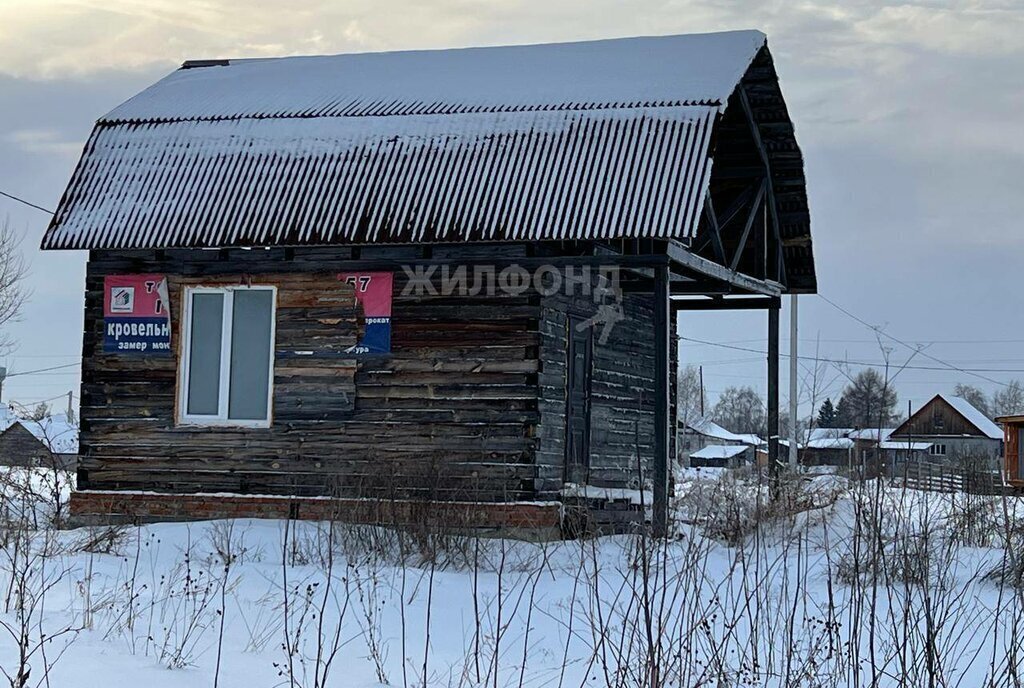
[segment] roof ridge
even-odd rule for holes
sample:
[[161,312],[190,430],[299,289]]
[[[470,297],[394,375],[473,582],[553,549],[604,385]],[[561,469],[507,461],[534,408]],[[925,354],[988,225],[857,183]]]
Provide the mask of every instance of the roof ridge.
[[[136,118],[115,118],[101,117],[96,124],[103,127],[131,124],[170,124],[184,122],[227,122],[249,120],[258,121],[377,117],[394,117],[444,115],[490,114],[540,112],[573,112],[693,107],[698,108],[719,108],[723,105],[721,99],[702,99],[692,100],[681,99],[675,100],[609,102],[595,101],[573,101],[556,105],[536,103],[530,104],[484,106],[464,104],[452,104],[440,109],[433,104],[428,108],[415,108],[403,103],[404,109],[396,110],[397,103],[387,103],[393,110],[372,108],[345,112],[282,112],[270,114],[204,115],[193,116]],[[347,107],[354,108],[360,103],[354,99]]]

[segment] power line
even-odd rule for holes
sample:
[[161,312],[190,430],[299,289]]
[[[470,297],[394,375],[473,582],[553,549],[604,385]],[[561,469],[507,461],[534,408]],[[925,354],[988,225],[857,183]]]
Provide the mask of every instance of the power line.
[[[884,362],[872,362],[798,355],[799,360],[842,365],[858,365],[867,367],[882,368],[888,365]],[[681,339],[699,344],[752,353],[767,355],[767,351],[686,337],[681,337]],[[952,370],[965,373],[975,374],[979,372],[998,373],[1024,373],[1024,369],[965,369],[953,367]],[[937,361],[943,363],[946,367],[908,365],[904,366],[897,366],[893,364],[888,364],[891,367],[898,367],[902,369],[936,371],[949,371],[951,366],[942,361]],[[994,380],[988,380],[1001,385],[1005,384]]]
[[17,196],[0,190],[0,195],[8,198],[32,208],[43,212],[49,215],[53,215],[54,212]]
[[9,373],[6,377],[8,378],[39,373],[43,373],[55,370],[64,369],[80,365],[80,363],[78,362],[73,363],[26,371]]
[[13,401],[8,403],[16,403],[26,407],[31,406],[35,406],[41,403],[47,403],[61,399],[67,399],[67,392],[60,394],[53,397],[41,400],[25,402]]
[[[896,337],[885,332],[881,327],[870,324],[822,294],[818,293],[819,297],[827,303],[842,313],[881,336],[893,341],[928,359],[943,365],[947,369],[967,374],[1006,388],[1007,384],[981,374],[979,372],[1012,373],[1024,372],[1024,370],[1003,370],[967,369],[958,367],[927,353],[920,346],[916,347]],[[918,366],[911,369],[923,369]]]
[[[1024,339],[951,339],[947,340],[941,339],[927,339],[923,340],[906,340],[915,344],[951,344],[974,345],[990,345],[1024,343]],[[812,343],[820,343],[877,344],[877,339],[813,338],[800,338],[799,342]],[[724,343],[736,344],[749,343],[764,341],[763,337],[729,340]]]

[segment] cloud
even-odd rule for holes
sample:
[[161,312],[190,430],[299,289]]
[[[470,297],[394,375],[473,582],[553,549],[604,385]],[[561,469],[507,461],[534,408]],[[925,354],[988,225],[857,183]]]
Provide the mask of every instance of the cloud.
[[462,8],[458,2],[443,3],[438,10],[416,2],[376,2],[365,0],[341,3],[324,0],[299,0],[285,4],[272,0],[75,0],[6,0],[0,8],[0,69],[11,75],[38,78],[55,78],[113,69],[144,69],[199,57],[250,57],[351,51],[445,44],[468,34],[489,12],[484,8]]
[[856,30],[866,41],[877,44],[911,45],[921,49],[954,54],[982,56],[1023,54],[1024,50],[1021,37],[1024,32],[1024,8],[1003,6],[993,3],[956,3],[951,7],[938,7],[921,4],[906,4],[882,7],[870,17],[856,23]]
[[3,137],[8,141],[14,144],[27,153],[33,153],[64,156],[77,156],[81,151],[82,143],[77,140],[68,140],[58,131],[54,129],[19,129],[11,132]]

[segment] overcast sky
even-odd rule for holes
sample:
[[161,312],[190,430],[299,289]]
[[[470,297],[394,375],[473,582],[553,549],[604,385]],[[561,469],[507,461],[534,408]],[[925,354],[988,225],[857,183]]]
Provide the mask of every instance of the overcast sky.
[[[941,370],[906,370],[897,377],[901,406],[920,403],[960,381],[976,383],[989,393],[1012,378],[1024,378],[1023,241],[1019,226],[1024,213],[1024,8],[1020,0],[930,1],[890,4],[868,0],[751,2],[744,0],[636,2],[602,0],[473,2],[469,0],[0,0],[0,189],[53,209],[95,119],[187,59],[282,55],[520,43],[756,28],[766,31],[806,162],[820,293],[902,341],[927,344],[926,355],[985,376]],[[0,197],[0,217],[25,234],[24,248],[32,268],[30,303],[11,333],[21,345],[5,362],[12,373],[73,363],[80,353],[84,253],[41,253],[36,249],[49,217]],[[801,354],[877,363],[884,357],[872,331],[813,295],[801,299]],[[726,386],[749,383],[764,392],[764,364],[756,352],[682,342],[683,361],[705,365],[705,381],[713,399]],[[766,346],[764,315],[688,315],[681,323],[682,336],[760,351]],[[8,378],[3,401],[33,402],[78,389],[77,367]],[[845,379],[835,365],[824,368],[824,379],[837,397]],[[911,351],[892,342],[891,361],[904,363]],[[943,369],[943,364],[919,354],[910,364]]]

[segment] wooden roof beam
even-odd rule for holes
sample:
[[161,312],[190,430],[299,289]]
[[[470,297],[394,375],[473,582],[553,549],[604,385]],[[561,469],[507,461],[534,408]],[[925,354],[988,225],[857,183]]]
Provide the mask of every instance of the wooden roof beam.
[[679,268],[687,273],[711,278],[717,282],[729,285],[745,292],[770,296],[779,296],[782,292],[782,285],[776,281],[768,280],[760,280],[732,270],[726,266],[696,255],[692,253],[677,242],[671,241],[666,246],[666,252],[670,260]]

